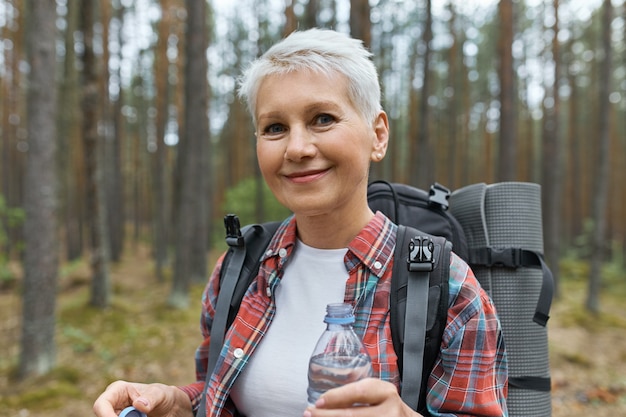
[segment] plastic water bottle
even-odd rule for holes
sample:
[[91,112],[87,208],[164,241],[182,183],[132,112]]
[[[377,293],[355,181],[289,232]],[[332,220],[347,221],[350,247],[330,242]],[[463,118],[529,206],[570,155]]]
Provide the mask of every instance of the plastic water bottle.
[[328,390],[337,387],[372,376],[372,369],[371,360],[365,349],[361,340],[354,331],[352,326],[355,320],[350,303],[336,303],[327,305],[327,313],[324,319],[327,326],[317,343],[309,362],[308,377],[309,384],[307,391],[309,404],[313,405],[322,394]]

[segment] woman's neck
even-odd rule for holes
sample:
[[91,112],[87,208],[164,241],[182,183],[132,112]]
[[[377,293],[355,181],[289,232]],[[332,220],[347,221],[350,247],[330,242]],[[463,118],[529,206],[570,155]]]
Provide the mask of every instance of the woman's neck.
[[298,216],[296,213],[297,233],[301,241],[311,247],[322,249],[335,249],[347,247],[348,245],[372,219],[374,214],[366,204],[365,208],[357,211],[353,211],[350,216],[343,216],[338,213],[331,213],[315,216]]

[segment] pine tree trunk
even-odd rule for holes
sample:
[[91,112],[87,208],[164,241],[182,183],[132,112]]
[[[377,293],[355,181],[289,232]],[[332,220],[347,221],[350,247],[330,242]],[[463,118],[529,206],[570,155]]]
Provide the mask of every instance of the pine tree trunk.
[[158,38],[155,54],[155,80],[157,92],[155,97],[156,117],[156,151],[153,160],[154,223],[153,252],[155,260],[155,266],[157,278],[161,282],[165,281],[164,268],[167,262],[169,212],[170,207],[166,185],[167,161],[167,151],[165,141],[166,127],[169,115],[168,109],[169,105],[170,90],[169,77],[163,76],[169,72],[169,62],[167,56],[168,39],[175,14],[175,9],[168,0],[161,2],[162,14],[161,21],[157,24]]
[[370,48],[371,44],[371,26],[370,7],[369,0],[350,0],[350,33],[353,38],[362,40],[366,48]]
[[207,62],[205,52],[207,48],[206,3],[193,0],[187,0],[188,19],[186,37],[185,100],[185,120],[181,142],[181,156],[179,160],[180,190],[177,213],[176,246],[173,287],[169,297],[170,305],[181,308],[188,304],[189,283],[206,279],[207,247],[207,176],[206,163],[208,152],[208,126],[207,113],[208,107]]
[[424,31],[424,37],[423,41],[425,49],[423,56],[423,79],[420,103],[419,108],[418,126],[416,155],[413,158],[411,164],[414,174],[412,175],[411,182],[424,189],[428,189],[435,179],[433,163],[433,152],[429,132],[429,115],[430,113],[428,100],[430,93],[431,74],[430,70],[431,50],[431,44],[433,36],[432,21],[433,23],[431,0],[427,0],[426,5],[426,21]]
[[559,128],[559,114],[560,104],[558,86],[560,75],[560,57],[558,36],[559,14],[558,16],[559,0],[554,0],[553,4],[555,18],[553,30],[552,49],[552,59],[554,67],[554,78],[552,86],[547,90],[551,92],[551,106],[544,106],[543,154],[542,169],[543,173],[542,188],[544,227],[544,250],[546,260],[552,271],[558,293],[558,286],[562,213],[561,209],[562,195],[562,171],[563,159]]
[[56,29],[56,2],[52,0],[39,1],[29,0],[30,25],[27,35],[30,68],[27,101],[28,155],[24,183],[26,220],[24,226],[25,252],[24,263],[23,314],[19,377],[46,374],[55,364],[56,359],[55,338],[55,321],[56,287],[58,271],[57,200],[56,155],[56,125],[57,95],[55,75],[56,57],[55,49]]
[[83,96],[82,100],[83,118],[83,139],[85,166],[87,210],[90,235],[92,281],[90,300],[90,304],[96,307],[103,308],[109,306],[111,289],[108,268],[109,257],[108,250],[108,239],[106,223],[106,215],[105,192],[102,174],[102,151],[100,146],[97,126],[99,114],[99,83],[96,58],[93,47],[94,2],[81,2],[81,22],[84,40],[83,65]]
[[596,167],[597,171],[594,183],[594,196],[592,208],[593,223],[592,240],[592,253],[586,309],[595,313],[599,312],[600,306],[600,292],[602,280],[602,268],[605,252],[608,247],[606,225],[607,227],[607,219],[608,196],[610,173],[610,134],[609,130],[610,104],[609,100],[612,65],[611,30],[611,25],[613,12],[611,0],[604,0],[602,14],[602,46],[604,54],[604,58],[601,64],[600,77],[599,100],[598,159]]
[[515,78],[513,58],[513,44],[515,20],[514,15],[514,5],[512,0],[501,0],[499,4],[499,23],[500,27],[499,48],[500,104],[500,120],[498,166],[498,181],[516,181],[517,169],[517,129],[516,122],[517,118],[515,84]]
[[83,249],[81,220],[84,213],[80,209],[80,194],[77,190],[83,189],[81,181],[82,176],[77,174],[79,170],[78,160],[80,160],[79,99],[79,83],[74,44],[74,36],[78,24],[79,0],[69,0],[67,6],[65,37],[65,54],[60,87],[59,108],[64,109],[59,114],[59,130],[58,135],[59,151],[57,152],[60,177],[60,191],[61,201],[60,214],[64,228],[66,260],[73,261],[80,257]]

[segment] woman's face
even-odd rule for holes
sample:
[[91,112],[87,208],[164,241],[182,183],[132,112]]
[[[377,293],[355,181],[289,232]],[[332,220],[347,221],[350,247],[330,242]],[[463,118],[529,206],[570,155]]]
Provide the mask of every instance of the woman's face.
[[257,98],[256,117],[257,153],[261,171],[270,188],[279,201],[297,215],[314,216],[332,213],[338,215],[347,214],[359,204],[365,203],[370,160],[379,160],[386,150],[388,135],[387,117],[383,111],[374,122],[364,120],[347,96],[347,81],[343,75],[337,74],[331,76],[309,71],[296,71],[283,75],[271,75],[262,81]]

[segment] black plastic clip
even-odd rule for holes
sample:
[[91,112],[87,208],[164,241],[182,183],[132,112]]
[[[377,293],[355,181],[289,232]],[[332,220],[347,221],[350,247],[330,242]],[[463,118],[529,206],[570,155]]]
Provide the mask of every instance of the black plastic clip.
[[409,241],[409,256],[407,262],[408,271],[432,271],[434,268],[434,243],[429,237],[423,236],[417,236]]
[[500,267],[517,268],[522,266],[522,249],[513,247],[505,248],[496,248],[492,247],[488,249],[487,256],[488,254],[487,266],[491,267],[495,266]]
[[244,239],[241,233],[240,222],[238,216],[233,214],[227,214],[224,218],[224,223],[226,231],[226,242],[229,246],[234,247],[240,247],[244,246]]
[[429,193],[429,204],[439,205],[443,210],[447,210],[449,207],[449,198],[451,194],[450,190],[444,186],[438,183],[435,183],[431,185]]

